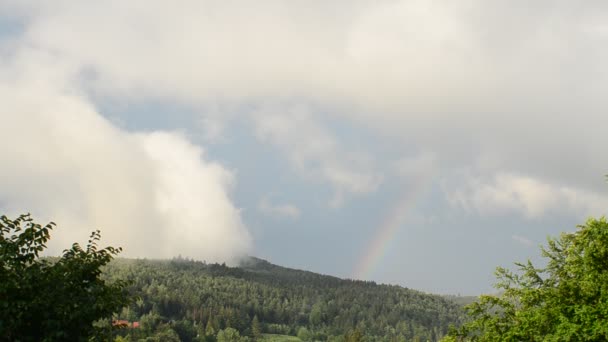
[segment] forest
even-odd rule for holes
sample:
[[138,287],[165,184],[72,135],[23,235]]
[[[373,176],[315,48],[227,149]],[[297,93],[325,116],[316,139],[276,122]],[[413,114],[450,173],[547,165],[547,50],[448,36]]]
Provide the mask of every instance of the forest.
[[99,248],[100,231],[93,231],[85,247],[75,243],[59,257],[41,256],[55,223],[36,224],[28,213],[13,219],[0,215],[0,340],[25,342],[34,341],[208,341],[212,342],[243,341],[437,341],[608,341],[608,329],[604,318],[608,316],[608,222],[605,218],[589,219],[574,232],[565,232],[556,238],[549,238],[540,253],[548,261],[541,269],[530,262],[516,262],[516,271],[500,267],[496,269],[496,294],[483,295],[471,302],[469,298],[432,295],[398,286],[344,279],[281,267],[257,258],[248,257],[237,267],[178,258],[170,260],[114,259],[121,249],[112,247]]
[[[288,340],[290,335],[294,341],[437,341],[447,333],[450,325],[460,325],[465,314],[461,306],[446,298],[392,285],[380,285],[373,282],[349,280],[276,266],[266,261],[251,257],[236,267],[177,258],[172,260],[117,259],[105,267],[103,275],[108,281],[126,279],[130,284],[128,289],[138,300],[114,317],[132,327],[115,331],[118,340],[180,341]],[[137,322],[137,328],[133,328],[133,322]]]

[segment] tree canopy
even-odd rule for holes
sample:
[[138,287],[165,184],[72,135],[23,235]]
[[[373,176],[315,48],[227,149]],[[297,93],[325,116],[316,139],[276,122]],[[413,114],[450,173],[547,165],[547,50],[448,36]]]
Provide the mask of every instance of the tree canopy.
[[520,272],[514,272],[499,267],[496,272],[499,282],[495,285],[502,293],[496,296],[485,295],[480,297],[479,301],[470,305],[468,310],[471,320],[458,330],[454,330],[445,341],[608,341],[608,223],[604,217],[600,219],[590,219],[573,233],[562,233],[558,239],[549,239],[546,247],[541,248],[542,256],[548,260],[545,267],[537,268],[530,262],[516,264]]
[[102,267],[110,262],[122,249],[110,247],[99,249],[97,245],[100,238],[100,232],[96,231],[92,233],[85,249],[77,243],[65,250],[60,258],[43,258],[40,254],[45,250],[51,231],[56,225],[52,222],[44,226],[36,224],[28,213],[11,220],[6,216],[0,216],[0,335],[2,339],[14,341],[76,341],[87,340],[96,335],[97,328],[92,323],[103,318],[111,318],[112,313],[116,312],[129,303],[129,298],[124,281],[116,281],[110,284],[105,282],[100,276]]
[[151,260],[115,259],[104,271],[104,276],[110,279],[130,279],[132,292],[142,300],[122,312],[118,318],[140,323],[140,328],[118,332],[137,340],[153,337],[170,329],[175,331],[182,341],[215,341],[223,329],[223,339],[230,335],[225,329],[232,328],[239,332],[241,340],[249,339],[266,340],[270,336],[291,336],[297,342],[297,336],[306,341],[437,341],[447,333],[450,324],[459,325],[463,314],[462,307],[440,296],[428,294],[394,285],[382,285],[367,281],[346,280],[305,271],[284,268],[256,258],[247,258],[237,267],[180,259],[170,260]]

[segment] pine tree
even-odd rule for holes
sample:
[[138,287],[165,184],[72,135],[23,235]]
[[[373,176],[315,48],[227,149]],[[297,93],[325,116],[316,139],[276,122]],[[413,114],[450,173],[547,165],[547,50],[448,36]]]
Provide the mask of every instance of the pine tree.
[[258,319],[257,315],[255,315],[252,321],[251,328],[253,338],[256,340],[260,339],[262,334],[261,329],[260,323]]
[[209,320],[207,322],[205,330],[205,335],[208,336],[214,336],[215,334],[215,330],[212,323],[212,319],[210,317]]
[[360,330],[358,329],[356,329],[346,334],[345,339],[346,342],[359,342],[363,341],[363,336]]

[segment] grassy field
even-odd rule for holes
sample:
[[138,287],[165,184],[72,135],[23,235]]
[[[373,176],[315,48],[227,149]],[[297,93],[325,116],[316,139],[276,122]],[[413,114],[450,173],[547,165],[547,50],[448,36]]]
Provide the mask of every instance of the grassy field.
[[262,341],[273,342],[302,342],[302,340],[297,337],[293,336],[286,335],[268,334],[263,334],[263,338]]

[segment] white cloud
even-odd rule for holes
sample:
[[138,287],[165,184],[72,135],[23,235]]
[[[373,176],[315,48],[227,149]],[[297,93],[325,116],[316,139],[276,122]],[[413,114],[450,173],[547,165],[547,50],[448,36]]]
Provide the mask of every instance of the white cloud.
[[376,190],[381,181],[381,177],[373,168],[371,161],[364,154],[348,152],[344,150],[327,130],[316,122],[309,111],[301,107],[293,107],[284,111],[274,108],[264,108],[252,114],[258,138],[262,141],[270,142],[282,151],[296,171],[309,178],[326,182],[332,186],[335,192],[330,204],[335,207],[341,205],[346,195],[366,194]]
[[72,86],[62,63],[56,63],[55,56],[28,52],[25,58],[0,65],[0,91],[3,99],[0,111],[0,123],[4,143],[0,145],[0,182],[2,211],[13,215],[30,211],[38,221],[54,220],[58,225],[50,246],[54,252],[59,252],[76,240],[83,241],[93,229],[102,229],[103,244],[124,247],[124,256],[159,257],[185,256],[212,261],[234,261],[249,250],[251,242],[249,234],[228,195],[233,183],[232,173],[220,165],[206,160],[203,151],[178,134],[165,132],[145,133],[128,132],[117,128],[101,116],[91,104]]
[[264,214],[270,216],[282,218],[296,219],[300,217],[301,213],[299,208],[292,204],[272,204],[266,196],[259,201],[258,206],[258,210]]
[[420,178],[436,172],[437,162],[435,155],[427,152],[428,153],[421,153],[412,157],[405,157],[398,160],[393,164],[394,171],[398,176],[407,179],[418,179]]
[[154,165],[158,180],[155,186],[155,208],[165,219],[164,228],[168,231],[162,245],[170,250],[164,255],[174,255],[179,253],[184,256],[192,256],[209,260],[217,260],[234,261],[234,258],[246,253],[250,247],[250,237],[241,219],[239,210],[233,205],[227,193],[232,187],[234,182],[232,174],[221,165],[204,160],[202,150],[175,134],[157,132],[149,134],[144,134],[139,137],[148,156]]
[[[266,140],[279,147],[302,176],[330,184],[335,191],[331,203],[338,205],[348,196],[373,192],[379,183],[378,172],[382,167],[344,146],[314,117],[299,119],[285,103],[304,103],[323,108],[325,114],[341,120],[356,121],[407,152],[431,151],[438,169],[449,171],[482,161],[477,170],[486,179],[507,169],[529,176],[543,184],[560,184],[577,193],[560,197],[577,198],[593,195],[608,162],[602,147],[607,146],[608,98],[603,94],[608,84],[605,61],[608,57],[607,30],[608,9],[607,4],[536,1],[533,6],[476,0],[463,3],[406,0],[299,2],[266,1],[262,3],[198,1],[183,1],[179,7],[168,1],[139,2],[107,1],[94,4],[76,1],[60,1],[46,4],[35,1],[4,1],[0,9],[4,15],[20,17],[24,23],[24,34],[2,48],[4,55],[20,54],[19,60],[30,60],[44,51],[66,64],[59,72],[88,90],[118,97],[160,97],[208,108],[219,103],[226,106],[205,123],[206,134],[212,139],[222,136],[222,118],[232,111],[251,113],[242,107],[274,105],[270,119],[264,110],[253,113],[257,129]],[[547,194],[542,185],[531,195],[522,194],[522,211],[534,216],[549,199],[528,198]],[[512,203],[508,195],[497,192],[495,200]],[[573,205],[588,200],[572,199]]]
[[507,173],[499,173],[490,179],[470,178],[463,186],[445,187],[446,195],[453,205],[484,215],[498,215],[510,213],[518,213],[530,218],[538,218],[550,213],[562,213],[569,212],[577,215],[598,216],[605,215],[608,210],[608,195],[589,191],[578,188],[551,184],[534,178]]

